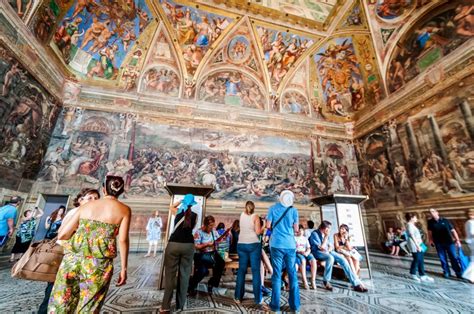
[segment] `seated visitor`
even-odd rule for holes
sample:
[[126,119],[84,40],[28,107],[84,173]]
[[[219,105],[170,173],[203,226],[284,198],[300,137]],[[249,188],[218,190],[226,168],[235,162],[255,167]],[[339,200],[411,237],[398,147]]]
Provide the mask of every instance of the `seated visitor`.
[[389,227],[386,236],[387,241],[386,239],[385,245],[390,251],[390,255],[394,255],[394,256],[398,255],[400,249],[397,243],[397,239],[392,227]]
[[227,229],[225,228],[225,224],[222,222],[217,225],[216,231],[221,239],[221,240],[217,245],[218,252],[221,256],[226,262],[231,261],[229,258],[229,251],[231,240],[231,228]]
[[217,241],[219,237],[214,227],[215,225],[215,220],[213,216],[208,216],[204,218],[202,227],[195,232],[194,237],[195,250],[194,259],[194,272],[189,283],[189,293],[191,296],[195,296],[197,292],[197,287],[200,282],[209,272],[210,267],[212,270],[212,276],[209,280],[207,286],[208,293],[212,293],[213,288],[218,287],[221,279],[225,264],[225,262],[217,252]]
[[234,221],[231,228],[231,237],[229,249],[229,254],[237,254],[237,245],[239,237],[240,229],[239,220],[234,220]]
[[309,240],[311,247],[311,252],[317,260],[325,261],[325,269],[323,277],[323,287],[331,292],[333,289],[330,283],[333,267],[335,262],[341,266],[345,274],[353,286],[355,291],[362,292],[366,292],[368,291],[362,284],[360,280],[352,270],[347,260],[340,254],[332,250],[329,241],[330,228],[332,224],[328,221],[323,221],[315,232],[313,232]]
[[78,210],[58,233],[58,240],[69,240],[64,246],[65,254],[57,274],[48,308],[48,313],[99,313],[107,294],[113,274],[114,260],[117,254],[116,242],[117,235],[119,239],[121,266],[117,286],[125,285],[127,278],[127,269],[129,249],[129,232],[131,212],[130,208],[116,199],[124,192],[124,180],[117,176],[107,176],[104,186],[104,198],[84,204]]
[[342,224],[339,228],[339,232],[334,234],[334,241],[335,251],[341,254],[345,257],[355,274],[359,275],[360,271],[360,264],[361,256],[354,247],[353,248],[350,242],[349,228],[346,224]]
[[311,280],[312,288],[316,290],[316,277],[317,265],[316,260],[311,253],[311,248],[308,240],[304,235],[304,229],[303,225],[299,225],[299,229],[295,237],[296,245],[296,260],[297,270],[300,269],[301,271],[303,282],[305,289],[310,289],[307,279],[306,272],[306,268],[307,262],[311,267]]
[[411,256],[411,254],[408,250],[407,248],[408,244],[407,240],[408,238],[405,228],[397,228],[396,231],[398,239],[399,239],[398,244],[398,245],[403,252],[404,252],[406,256]]
[[308,240],[311,235],[311,234],[314,230],[314,225],[315,225],[313,221],[312,220],[308,220],[307,223],[307,229],[304,230],[304,235]]

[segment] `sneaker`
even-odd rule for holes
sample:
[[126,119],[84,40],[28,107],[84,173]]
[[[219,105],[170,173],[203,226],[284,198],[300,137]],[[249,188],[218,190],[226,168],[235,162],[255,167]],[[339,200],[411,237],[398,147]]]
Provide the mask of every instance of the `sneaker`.
[[421,279],[416,275],[411,275],[411,278],[416,281],[419,282],[421,282]]
[[147,254],[143,256],[146,257],[144,258],[152,256],[149,254]]
[[240,304],[241,302],[242,301],[238,299],[234,299],[234,301],[236,304]]
[[444,273],[443,276],[444,278],[449,279],[450,278],[450,274],[448,273]]
[[434,279],[428,276],[424,275],[425,276],[421,276],[420,279],[421,281],[426,282],[430,282],[430,283],[434,282]]

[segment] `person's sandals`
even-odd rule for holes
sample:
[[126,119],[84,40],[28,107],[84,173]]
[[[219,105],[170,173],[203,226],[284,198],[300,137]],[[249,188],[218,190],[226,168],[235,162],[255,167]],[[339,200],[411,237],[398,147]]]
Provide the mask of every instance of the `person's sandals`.
[[316,290],[317,289],[316,282],[314,281],[312,281],[311,286],[312,284],[312,289]]
[[310,290],[310,286],[306,283],[304,285],[305,290]]
[[171,310],[168,310],[160,309],[159,312],[161,314],[171,313]]
[[323,284],[323,288],[329,291],[333,291],[333,289],[332,285],[328,282],[324,282]]

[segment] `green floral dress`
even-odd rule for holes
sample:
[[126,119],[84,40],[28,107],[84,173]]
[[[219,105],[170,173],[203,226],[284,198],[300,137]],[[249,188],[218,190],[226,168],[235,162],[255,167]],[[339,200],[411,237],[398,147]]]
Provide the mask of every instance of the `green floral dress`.
[[98,221],[81,219],[77,230],[70,240],[63,243],[65,254],[59,269],[49,303],[48,309],[48,313],[98,313],[104,302],[110,283],[113,273],[113,259],[117,256],[116,242],[116,238],[119,228],[119,224],[110,224]]

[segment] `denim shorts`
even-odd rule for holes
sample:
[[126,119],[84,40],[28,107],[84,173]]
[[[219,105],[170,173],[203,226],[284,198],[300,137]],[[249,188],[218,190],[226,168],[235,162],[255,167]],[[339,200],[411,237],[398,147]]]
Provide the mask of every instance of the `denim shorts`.
[[304,254],[297,253],[296,255],[297,259],[296,257],[296,263],[299,265],[301,265],[303,260],[307,260],[305,261],[309,262],[314,259],[314,257],[311,253],[307,256],[302,255]]

